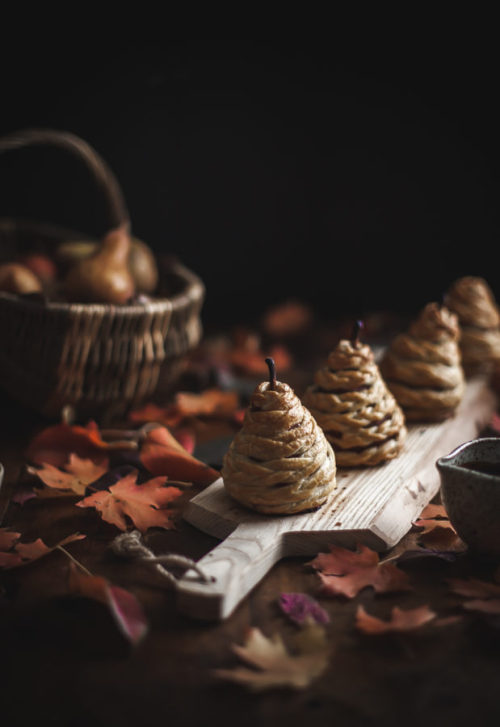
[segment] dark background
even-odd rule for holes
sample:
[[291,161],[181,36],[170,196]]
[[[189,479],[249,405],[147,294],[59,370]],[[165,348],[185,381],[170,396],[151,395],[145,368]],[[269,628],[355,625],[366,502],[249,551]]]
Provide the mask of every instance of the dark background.
[[[107,161],[121,182],[136,234],[157,250],[176,254],[203,278],[207,286],[204,322],[221,324],[256,320],[268,305],[292,297],[307,300],[324,319],[369,310],[413,311],[440,295],[454,278],[463,274],[483,275],[500,297],[500,272],[494,258],[498,237],[499,162],[498,57],[495,45],[484,39],[451,33],[431,39],[399,37],[398,43],[347,39],[343,42],[226,40],[138,41],[109,44],[87,41],[85,48],[67,42],[63,49],[41,43],[3,64],[2,133],[33,125],[71,130],[91,143]],[[0,215],[48,220],[93,234],[104,232],[107,224],[102,203],[84,169],[58,150],[34,149],[3,155],[0,161]]]

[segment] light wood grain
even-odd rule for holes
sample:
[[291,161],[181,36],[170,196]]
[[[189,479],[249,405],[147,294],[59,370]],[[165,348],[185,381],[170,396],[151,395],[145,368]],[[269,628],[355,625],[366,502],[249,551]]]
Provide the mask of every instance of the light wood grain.
[[314,555],[332,542],[354,548],[360,542],[380,552],[395,545],[410,528],[412,522],[439,489],[440,480],[435,461],[458,445],[475,437],[490,419],[496,405],[496,399],[483,378],[475,378],[468,383],[464,398],[455,418],[439,424],[410,426],[407,440],[399,457],[377,468],[339,470],[337,474],[337,488],[330,501],[316,512],[290,516],[266,516],[243,508],[226,494],[221,478],[190,501],[184,515],[185,519],[199,529],[224,541],[198,562],[211,581],[202,583],[190,572],[179,582],[178,605],[183,612],[196,618],[219,619],[227,617],[254,586],[278,560],[284,557]]

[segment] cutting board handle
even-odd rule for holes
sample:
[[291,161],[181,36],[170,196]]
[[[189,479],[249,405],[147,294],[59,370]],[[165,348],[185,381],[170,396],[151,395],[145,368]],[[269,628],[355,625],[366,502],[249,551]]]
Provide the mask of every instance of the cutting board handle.
[[220,620],[229,616],[240,602],[263,577],[282,556],[282,537],[270,532],[263,532],[257,536],[252,525],[240,524],[229,536],[199,561],[197,564],[206,577],[205,583],[195,571],[189,571],[177,583],[177,601],[179,610],[190,617],[206,620]]

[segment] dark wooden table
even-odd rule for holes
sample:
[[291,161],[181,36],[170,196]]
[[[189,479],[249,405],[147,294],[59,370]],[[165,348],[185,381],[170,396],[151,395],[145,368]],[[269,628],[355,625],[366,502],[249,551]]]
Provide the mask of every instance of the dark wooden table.
[[[101,521],[93,511],[76,508],[65,500],[30,500],[22,506],[10,503],[4,512],[2,525],[21,531],[26,541],[40,536],[51,545],[75,530],[88,534],[86,539],[69,545],[69,550],[93,573],[102,575],[133,592],[143,604],[151,629],[139,646],[132,648],[118,631],[108,611],[98,603],[66,596],[68,561],[62,552],[55,552],[40,561],[0,575],[0,650],[2,665],[0,713],[4,725],[35,725],[42,717],[50,726],[214,725],[232,727],[288,725],[460,725],[497,725],[500,718],[500,629],[473,615],[447,628],[427,628],[413,635],[374,637],[360,635],[353,626],[357,604],[363,604],[368,611],[385,618],[395,604],[408,608],[426,603],[443,615],[454,611],[462,599],[450,595],[444,579],[454,576],[490,577],[494,563],[465,555],[452,564],[430,557],[403,565],[416,589],[408,594],[377,596],[368,588],[353,600],[319,598],[331,617],[327,632],[332,654],[329,669],[309,689],[298,692],[283,689],[257,694],[215,678],[212,670],[235,666],[238,660],[231,650],[231,643],[242,643],[247,627],[256,626],[269,636],[278,631],[286,640],[295,632],[277,608],[279,593],[296,590],[318,595],[318,579],[302,558],[293,558],[278,564],[226,622],[220,623],[197,623],[177,614],[173,592],[150,570],[115,559],[108,547],[117,530]],[[4,506],[15,485],[23,459],[23,449],[42,422],[8,402],[3,406],[0,460],[7,467],[2,499]],[[178,519],[175,531],[151,531],[145,541],[155,552],[178,552],[197,559],[215,545],[215,541]]]

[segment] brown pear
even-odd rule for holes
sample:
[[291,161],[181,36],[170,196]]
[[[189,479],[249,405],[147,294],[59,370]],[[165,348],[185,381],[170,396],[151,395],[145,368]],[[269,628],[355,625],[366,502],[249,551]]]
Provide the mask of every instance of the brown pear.
[[5,263],[0,266],[0,291],[18,294],[23,294],[38,293],[42,291],[42,286],[38,277],[27,267],[19,263]]
[[128,266],[128,257],[130,252],[131,240],[129,233],[123,226],[109,232],[103,240],[94,254],[78,263],[71,268],[66,278],[64,287],[68,298],[75,301],[84,302],[119,304],[124,304],[134,295],[135,291],[134,281]]

